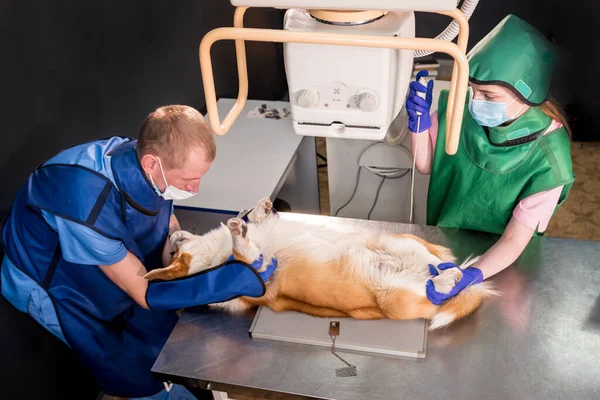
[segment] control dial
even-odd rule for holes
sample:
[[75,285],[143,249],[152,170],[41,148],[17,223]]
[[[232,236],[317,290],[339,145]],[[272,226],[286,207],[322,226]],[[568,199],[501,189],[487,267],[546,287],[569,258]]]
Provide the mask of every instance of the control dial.
[[303,89],[298,93],[297,98],[297,102],[300,107],[305,108],[309,108],[315,105],[316,101],[316,97],[315,93],[311,90],[307,89]]
[[373,111],[377,108],[378,104],[378,99],[376,95],[372,93],[367,92],[359,95],[358,100],[357,102],[359,107],[362,111],[369,112]]

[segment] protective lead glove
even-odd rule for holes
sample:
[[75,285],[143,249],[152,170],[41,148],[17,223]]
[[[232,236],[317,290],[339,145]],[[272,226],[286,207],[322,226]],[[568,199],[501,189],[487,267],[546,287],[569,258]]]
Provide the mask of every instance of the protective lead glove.
[[[430,128],[431,127],[430,110],[433,98],[433,80],[430,80],[427,84],[427,88],[417,81],[421,78],[428,75],[428,70],[424,70],[417,73],[416,81],[410,83],[409,88],[409,93],[406,102],[406,108],[408,116],[408,126],[410,131],[415,133],[420,133]],[[426,93],[426,98],[424,99],[418,96],[417,92]],[[421,112],[421,116],[417,115],[417,112]],[[420,122],[418,125],[418,119],[420,116]],[[417,132],[417,124],[419,129],[419,132]]]
[[[436,291],[433,281],[431,279],[427,281],[426,288],[426,293],[429,300],[434,304],[439,305],[457,294],[470,285],[480,283],[483,281],[483,274],[480,269],[473,267],[469,267],[462,271],[462,277],[460,281],[456,283],[452,290],[446,294],[440,293]],[[444,270],[451,268],[459,268],[456,264],[448,262],[437,265],[437,269]],[[438,276],[439,274],[435,267],[430,264],[429,267],[430,273],[434,276]]]
[[265,272],[260,273],[256,271],[262,266],[263,260],[262,254],[251,265],[234,259],[232,255],[225,263],[214,268],[192,275],[167,281],[157,280],[149,282],[146,294],[146,301],[151,310],[164,311],[228,301],[241,296],[258,297],[265,295],[266,289],[265,284],[277,267],[277,259],[272,259]]

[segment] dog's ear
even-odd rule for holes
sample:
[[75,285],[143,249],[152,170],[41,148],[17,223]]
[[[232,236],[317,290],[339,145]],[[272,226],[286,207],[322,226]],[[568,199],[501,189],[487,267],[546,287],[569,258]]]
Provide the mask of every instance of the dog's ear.
[[171,280],[176,278],[188,276],[189,268],[192,258],[192,254],[185,252],[181,253],[172,259],[171,265],[165,268],[156,269],[151,271],[144,275],[144,278],[148,280],[160,279],[163,280]]

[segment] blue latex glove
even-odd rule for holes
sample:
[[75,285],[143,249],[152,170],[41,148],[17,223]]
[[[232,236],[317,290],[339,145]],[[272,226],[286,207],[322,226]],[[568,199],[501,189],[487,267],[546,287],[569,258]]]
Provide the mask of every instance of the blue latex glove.
[[[277,258],[272,258],[271,263],[267,267],[265,271],[258,273],[264,282],[267,282],[275,270],[278,264]],[[259,256],[251,265],[256,271],[261,268],[263,264],[263,256],[261,253]],[[226,261],[230,262],[235,261],[233,255]]]
[[[449,293],[445,294],[437,292],[433,282],[430,278],[426,285],[426,293],[429,300],[434,304],[439,305],[457,294],[470,285],[480,283],[483,281],[483,274],[480,269],[473,267],[469,267],[462,271],[462,278]],[[448,262],[437,265],[437,269],[444,270],[451,268],[460,268],[455,264]],[[429,267],[430,273],[434,276],[438,276],[439,274],[435,267],[430,264]]]
[[[406,108],[408,116],[408,127],[411,132],[420,133],[430,128],[431,127],[430,110],[433,98],[433,80],[430,80],[427,84],[427,88],[417,81],[422,77],[428,76],[428,70],[424,70],[417,73],[416,81],[410,83],[409,88],[409,93],[406,102]],[[417,91],[426,93],[426,98],[424,99],[418,96]],[[417,132],[417,126],[419,117],[420,117],[419,132]],[[417,115],[417,112],[422,112],[421,116]]]

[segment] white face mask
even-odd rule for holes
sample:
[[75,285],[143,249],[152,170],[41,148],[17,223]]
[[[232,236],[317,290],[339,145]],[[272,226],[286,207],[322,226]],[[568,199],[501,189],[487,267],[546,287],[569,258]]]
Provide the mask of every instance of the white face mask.
[[151,175],[149,175],[152,184],[157,194],[162,197],[166,200],[184,200],[189,198],[195,195],[196,193],[183,190],[177,188],[168,184],[165,177],[160,158],[157,157],[162,176],[166,187],[165,191],[161,193],[157,186],[155,184]]

